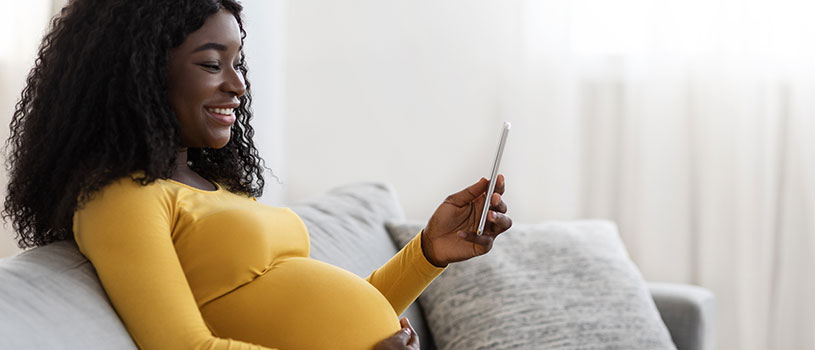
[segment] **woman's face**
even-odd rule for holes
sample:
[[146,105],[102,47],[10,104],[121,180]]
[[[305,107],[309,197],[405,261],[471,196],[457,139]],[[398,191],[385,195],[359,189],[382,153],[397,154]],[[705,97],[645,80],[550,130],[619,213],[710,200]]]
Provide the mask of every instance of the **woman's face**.
[[237,68],[240,58],[241,35],[239,26],[234,16],[226,10],[222,10],[207,19],[202,27],[188,36],[181,45],[171,51],[169,58],[169,98],[171,106],[176,114],[180,125],[180,142],[183,147],[199,147],[221,148],[229,142],[231,126],[236,120],[234,111],[239,105],[239,99],[246,91],[243,74]]

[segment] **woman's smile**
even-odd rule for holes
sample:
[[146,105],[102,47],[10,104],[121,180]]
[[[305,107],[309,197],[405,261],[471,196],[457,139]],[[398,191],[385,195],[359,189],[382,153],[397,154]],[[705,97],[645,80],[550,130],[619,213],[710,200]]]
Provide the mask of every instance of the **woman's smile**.
[[224,126],[230,127],[236,121],[236,117],[234,114],[234,107],[204,107],[205,113],[213,120],[217,123]]

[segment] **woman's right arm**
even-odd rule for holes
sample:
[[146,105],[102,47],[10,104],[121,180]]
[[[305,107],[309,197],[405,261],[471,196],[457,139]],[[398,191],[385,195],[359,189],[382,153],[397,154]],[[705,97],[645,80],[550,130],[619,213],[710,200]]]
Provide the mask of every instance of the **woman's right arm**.
[[140,349],[268,349],[260,346],[243,342],[215,337],[204,322],[175,251],[171,236],[171,229],[174,216],[172,203],[162,193],[160,186],[142,186],[127,178],[105,188],[75,214],[73,230],[80,250],[92,263],[111,302],[134,340]]

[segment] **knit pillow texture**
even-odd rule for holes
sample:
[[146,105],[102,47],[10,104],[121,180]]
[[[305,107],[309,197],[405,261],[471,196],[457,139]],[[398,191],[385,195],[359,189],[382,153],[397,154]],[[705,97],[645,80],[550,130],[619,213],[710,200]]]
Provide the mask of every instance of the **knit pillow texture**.
[[[546,222],[532,225],[516,225],[497,238],[491,251],[485,255],[452,265],[424,291],[419,300],[436,344],[441,350],[512,349],[676,349],[652,299],[643,277],[629,257],[618,233],[616,225],[608,221],[583,220],[575,221]],[[396,243],[404,245],[423,227],[419,222],[389,222],[386,227]]]

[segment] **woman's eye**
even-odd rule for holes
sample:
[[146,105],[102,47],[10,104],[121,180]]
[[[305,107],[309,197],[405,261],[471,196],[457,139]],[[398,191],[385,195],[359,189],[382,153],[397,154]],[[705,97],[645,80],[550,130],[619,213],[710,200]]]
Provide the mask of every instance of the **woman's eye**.
[[220,66],[217,64],[203,63],[198,65],[205,68],[209,70],[216,71],[220,70]]

